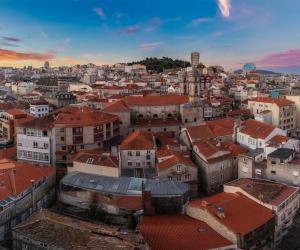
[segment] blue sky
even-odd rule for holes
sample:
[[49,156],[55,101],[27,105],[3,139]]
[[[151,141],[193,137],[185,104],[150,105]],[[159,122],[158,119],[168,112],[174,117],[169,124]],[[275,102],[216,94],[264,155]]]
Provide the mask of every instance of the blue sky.
[[201,60],[208,65],[219,64],[228,69],[238,68],[242,64],[246,62],[255,62],[259,67],[284,70],[288,71],[300,68],[300,32],[298,26],[300,22],[300,0],[172,0],[40,0],[0,0],[0,65],[9,65],[18,66],[29,65],[40,66],[46,58],[53,65],[57,65],[93,62],[100,64],[123,62],[140,59],[151,56],[167,56],[175,58],[188,59],[191,51],[201,51]]

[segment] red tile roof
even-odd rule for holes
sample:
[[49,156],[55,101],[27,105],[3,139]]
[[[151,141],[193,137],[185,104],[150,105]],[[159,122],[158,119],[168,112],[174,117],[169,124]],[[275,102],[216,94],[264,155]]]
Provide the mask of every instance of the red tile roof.
[[158,106],[177,105],[184,104],[189,102],[189,100],[188,96],[180,95],[165,95],[163,96],[129,96],[124,98],[125,103],[130,107],[131,106]]
[[0,176],[0,182],[4,184],[0,189],[0,200],[4,199],[9,196],[13,195],[17,195],[21,193],[27,189],[32,186],[31,180],[37,181],[43,178],[55,173],[55,168],[46,166],[37,166],[29,164],[12,161],[13,160],[2,159],[0,162],[0,172],[2,173]]
[[261,122],[260,122],[256,120],[250,119],[243,122],[241,128],[240,127],[240,132],[248,135],[252,137],[253,138],[257,138],[264,139],[270,135],[275,128],[271,125]]
[[5,112],[13,116],[26,115],[26,113],[22,110],[16,108],[12,108],[8,110]]
[[271,142],[279,144],[283,144],[287,142],[289,138],[286,136],[278,135],[276,135],[270,139]]
[[[195,207],[205,210],[215,217],[218,221],[234,232],[242,235],[246,235],[253,231],[262,226],[269,221],[274,218],[273,210],[268,209],[243,195],[239,194],[235,194],[222,192],[218,194],[205,198],[193,201],[188,205]],[[224,211],[224,216],[225,217],[221,218],[217,215],[220,208]]]
[[103,111],[108,112],[130,112],[130,109],[129,108],[123,100],[117,100],[106,104],[103,109]]
[[81,108],[75,107],[65,107],[55,112],[57,115],[54,122],[55,125],[65,126],[69,127],[90,126],[116,121],[120,118],[119,117],[115,115],[102,112],[89,108],[85,107]]
[[216,153],[220,152],[224,152],[224,154],[229,155],[231,154],[230,150],[224,146],[221,142],[218,142],[214,140],[204,140],[196,142],[194,144],[198,149],[201,154],[207,159],[213,157]]
[[222,142],[222,144],[226,149],[230,150],[233,156],[238,156],[239,154],[243,154],[248,152],[249,150],[239,145],[238,145],[231,141],[225,141],[227,142]]
[[152,133],[143,131],[136,131],[131,133],[123,140],[123,141],[120,146],[120,149],[123,150],[149,150],[154,149],[155,145],[154,143],[154,139]]
[[118,168],[118,161],[117,157],[112,156],[110,153],[92,153],[84,152],[80,152],[78,153],[77,153],[73,160],[75,162],[87,163],[88,158],[93,160],[88,164],[103,166],[115,168]]
[[157,167],[159,171],[162,171],[171,167],[177,164],[182,164],[188,166],[194,167],[196,168],[195,164],[192,161],[189,156],[190,155],[182,155],[181,153],[177,152],[173,152],[173,155],[169,158],[157,164]]
[[258,102],[269,103],[273,103],[280,107],[293,105],[296,104],[292,101],[287,99],[279,98],[281,99],[276,98],[264,97],[255,97],[251,99],[248,101]]
[[185,249],[194,250],[198,250],[215,249],[233,245],[233,244],[215,231],[204,222],[191,218],[185,215],[162,215],[158,216],[144,217],[139,225],[139,229],[144,238],[152,250],[181,250]]
[[187,129],[189,134],[193,141],[211,138],[226,136],[229,136],[233,134],[233,130],[235,121],[233,118],[223,118],[225,119],[220,119],[209,121],[204,122],[204,123],[198,126],[188,127]]

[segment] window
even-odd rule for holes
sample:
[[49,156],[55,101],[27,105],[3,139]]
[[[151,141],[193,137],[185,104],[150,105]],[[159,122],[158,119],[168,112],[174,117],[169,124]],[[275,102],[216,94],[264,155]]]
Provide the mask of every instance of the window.
[[64,128],[60,128],[60,132],[64,133],[63,132],[66,130]]
[[140,167],[141,166],[140,162],[136,162],[136,167]]
[[130,151],[128,151],[128,156],[132,156],[132,152]]
[[178,170],[176,171],[181,171],[181,165],[177,165],[176,169]]
[[44,143],[44,149],[48,149],[48,143]]
[[140,156],[140,151],[136,151],[136,156]]
[[272,175],[273,174],[276,174],[276,171],[275,170],[271,170]]
[[62,142],[63,141],[66,139],[63,137],[60,138]]
[[132,162],[128,162],[128,166],[132,166]]
[[37,142],[33,142],[33,148],[38,148],[38,143]]
[[271,164],[274,165],[276,164],[276,161],[271,161]]
[[181,181],[181,176],[179,174],[176,179],[178,180],[176,181]]

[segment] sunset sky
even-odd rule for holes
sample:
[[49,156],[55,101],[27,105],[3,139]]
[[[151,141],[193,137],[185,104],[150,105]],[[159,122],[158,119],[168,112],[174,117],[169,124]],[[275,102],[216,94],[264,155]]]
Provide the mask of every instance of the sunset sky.
[[201,61],[208,65],[218,64],[223,66],[227,69],[235,69],[247,62],[255,62],[258,67],[288,72],[300,72],[300,14],[300,0],[158,0],[0,0],[0,66],[22,66],[26,65],[41,66],[45,60],[49,60],[52,66],[93,62],[97,64],[112,64],[118,62],[126,62],[152,56],[166,56],[174,58],[189,59],[190,51],[199,51],[201,55]]

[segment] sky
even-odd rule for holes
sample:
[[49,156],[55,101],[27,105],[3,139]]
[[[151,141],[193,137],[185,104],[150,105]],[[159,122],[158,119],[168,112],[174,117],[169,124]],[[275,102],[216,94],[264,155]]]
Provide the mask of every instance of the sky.
[[164,56],[188,60],[191,51],[199,51],[201,55],[201,61],[206,65],[220,65],[229,70],[240,68],[244,63],[253,62],[260,68],[289,72],[300,72],[300,12],[300,0],[164,0],[0,0],[0,66],[12,66],[21,67],[26,65],[39,66],[43,65],[44,61],[48,60],[52,66],[81,64],[92,62],[98,65],[137,60],[147,57],[160,57]]

